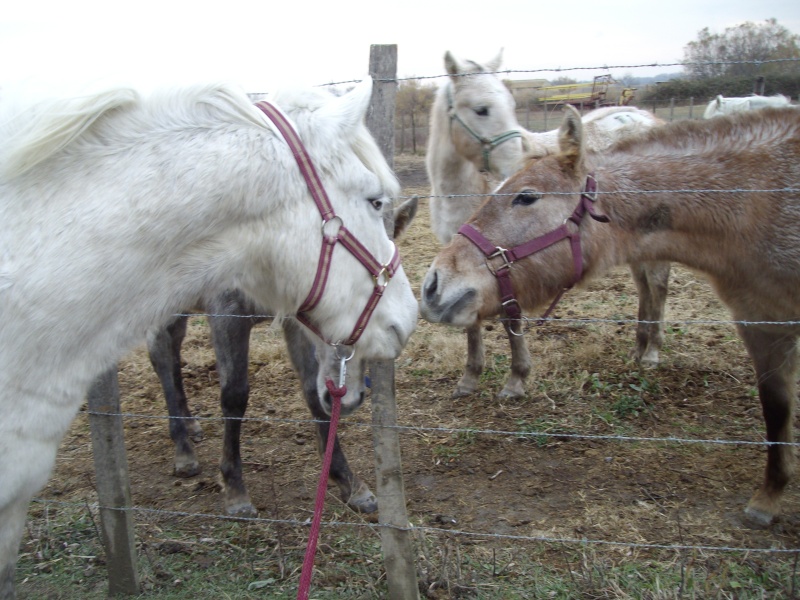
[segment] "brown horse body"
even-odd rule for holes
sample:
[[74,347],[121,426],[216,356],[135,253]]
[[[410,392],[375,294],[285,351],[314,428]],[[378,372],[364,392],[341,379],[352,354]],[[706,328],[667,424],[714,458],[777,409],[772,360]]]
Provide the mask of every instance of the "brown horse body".
[[[645,261],[676,261],[705,274],[733,315],[755,367],[768,441],[781,443],[769,446],[765,482],[748,503],[746,514],[758,524],[767,525],[779,511],[780,497],[793,472],[792,424],[799,325],[751,323],[797,321],[800,316],[800,165],[800,109],[769,109],[706,121],[681,122],[658,128],[602,153],[586,153],[583,147],[583,132],[577,113],[569,113],[560,127],[559,153],[531,163],[509,179],[469,222],[493,245],[509,249],[561,227],[574,210],[592,172],[600,191],[592,207],[596,213],[609,216],[608,224],[584,217],[579,226],[567,222],[567,231],[581,235],[582,280],[605,273],[614,266]],[[421,314],[429,320],[464,326],[502,312],[497,281],[482,251],[461,234],[437,255],[423,284]],[[549,301],[576,279],[576,262],[569,242],[561,241],[514,263],[510,270],[515,297],[523,309],[536,309]]]

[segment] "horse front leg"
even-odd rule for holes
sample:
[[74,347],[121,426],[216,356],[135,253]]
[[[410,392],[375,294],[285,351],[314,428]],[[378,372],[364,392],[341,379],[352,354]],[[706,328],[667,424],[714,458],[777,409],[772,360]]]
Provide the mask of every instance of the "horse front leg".
[[198,421],[194,419],[189,409],[182,380],[181,363],[181,346],[187,330],[187,317],[178,317],[164,327],[149,333],[147,343],[150,362],[161,383],[165,398],[169,417],[169,433],[175,447],[174,474],[180,477],[191,477],[200,473],[201,468],[195,453],[193,441],[200,441],[203,436],[202,429]]
[[[248,405],[249,391],[248,371],[250,334],[255,320],[248,317],[222,316],[209,319],[220,384],[220,401],[224,422],[223,446],[220,468],[225,510],[229,516],[255,517],[258,513],[250,499],[242,474],[241,447],[240,443],[242,423]],[[238,293],[223,295],[221,304],[209,305],[209,313],[225,315],[242,315],[252,312]]]
[[664,341],[663,322],[670,270],[670,263],[661,262],[632,263],[630,267],[638,292],[639,299],[638,318],[634,359],[644,367],[657,367],[660,360],[659,353]]
[[0,600],[15,600],[15,572],[19,549],[26,518],[29,498],[12,500],[4,506],[0,507]]
[[525,397],[524,383],[532,368],[532,360],[522,330],[523,326],[522,321],[510,321],[503,318],[503,324],[507,334],[510,346],[512,359],[511,366],[511,371],[504,387],[498,395],[498,399],[513,399]]
[[767,449],[767,461],[764,482],[748,503],[745,512],[750,524],[760,527],[767,527],[780,512],[780,501],[784,489],[794,473],[795,455],[791,445],[793,438],[793,412],[796,399],[797,335],[778,328],[762,330],[752,326],[748,327],[739,325],[738,329],[754,362],[763,414],[765,420],[767,441],[780,443],[776,445],[769,445]]
[[[318,396],[316,381],[318,366],[313,345],[308,339],[297,322],[288,319],[283,321],[284,335],[292,363],[300,379],[304,397],[312,415],[316,419],[316,435],[318,452],[323,455],[328,441],[330,417],[324,411]],[[342,500],[353,510],[363,513],[375,513],[378,507],[376,498],[370,489],[350,468],[337,436],[334,440],[334,445],[329,478],[339,489]]]
[[479,379],[485,365],[485,352],[482,334],[482,325],[479,321],[477,324],[466,328],[467,342],[467,360],[464,372],[451,396],[453,398],[458,398],[470,395],[478,388]]

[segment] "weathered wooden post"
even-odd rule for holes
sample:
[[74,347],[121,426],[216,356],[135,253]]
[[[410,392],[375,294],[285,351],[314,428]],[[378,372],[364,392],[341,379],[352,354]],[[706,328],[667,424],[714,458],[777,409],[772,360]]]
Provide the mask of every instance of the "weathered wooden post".
[[132,515],[130,510],[132,506],[120,403],[117,369],[116,365],[96,380],[88,394],[89,417],[103,542],[106,551],[109,585],[109,595],[134,595],[139,593],[139,582],[136,562],[135,539]]
[[[419,594],[416,576],[412,534],[407,516],[398,431],[396,427],[395,371],[393,361],[372,361],[370,365],[372,409],[373,443],[375,456],[376,486],[379,509],[380,532],[390,600],[419,599]],[[372,45],[370,49],[370,64],[369,71],[374,80],[372,102],[367,115],[367,124],[389,163],[393,167],[394,143],[394,122],[397,68],[397,45]],[[394,229],[393,215],[388,211],[386,226],[391,235]]]

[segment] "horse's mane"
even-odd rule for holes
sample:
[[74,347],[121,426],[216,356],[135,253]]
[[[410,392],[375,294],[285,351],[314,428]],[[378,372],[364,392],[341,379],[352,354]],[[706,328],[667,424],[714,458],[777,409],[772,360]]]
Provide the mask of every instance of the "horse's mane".
[[[122,130],[129,134],[136,130],[130,128],[136,110],[141,109],[147,113],[147,124],[139,122],[136,128],[176,127],[206,121],[218,121],[222,115],[238,121],[247,121],[265,127],[264,118],[251,104],[244,93],[231,86],[223,84],[210,84],[157,92],[145,99],[135,90],[128,88],[117,88],[90,95],[65,99],[48,99],[18,109],[9,101],[4,99],[0,121],[0,176],[7,179],[23,174],[55,154],[87,136],[103,118],[113,113],[119,121],[114,131],[109,131],[106,143],[117,134],[123,135]],[[126,121],[129,128],[120,127]]]
[[786,138],[796,136],[800,133],[800,110],[792,108],[765,108],[760,110],[738,113],[708,120],[681,120],[647,130],[638,135],[620,140],[603,153],[624,153],[646,155],[652,157],[674,155],[679,152],[698,154],[712,153],[774,143]]

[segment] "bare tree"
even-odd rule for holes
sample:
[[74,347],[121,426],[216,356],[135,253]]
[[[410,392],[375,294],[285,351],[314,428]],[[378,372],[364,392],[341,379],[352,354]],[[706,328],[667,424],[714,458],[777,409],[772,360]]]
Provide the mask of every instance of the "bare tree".
[[416,154],[417,150],[417,128],[423,116],[428,114],[431,108],[436,88],[432,85],[423,85],[418,79],[408,79],[400,82],[398,88],[396,99],[396,111],[401,124],[401,152],[405,150],[405,128],[406,122],[410,123],[412,152]]
[[762,63],[769,61],[800,58],[800,36],[792,33],[773,18],[758,24],[749,21],[736,26],[726,28],[723,34],[711,33],[707,27],[700,31],[696,40],[688,43],[684,48],[684,67],[690,77],[696,79],[726,76],[745,76],[749,77],[771,73],[783,73],[798,71],[798,63],[791,61]]

